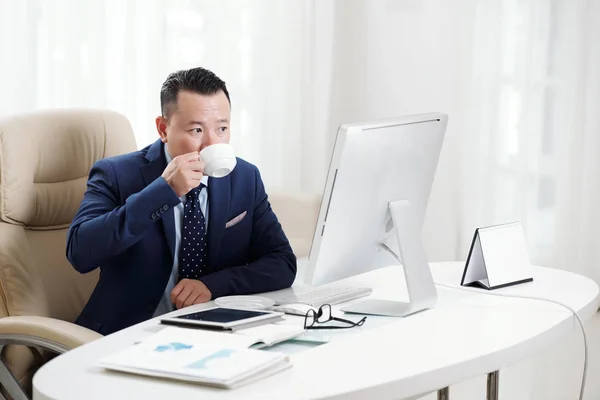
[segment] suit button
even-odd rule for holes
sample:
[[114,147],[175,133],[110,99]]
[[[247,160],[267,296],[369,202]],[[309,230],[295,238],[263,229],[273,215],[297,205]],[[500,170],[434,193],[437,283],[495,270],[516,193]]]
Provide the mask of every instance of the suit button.
[[162,206],[162,210],[165,211],[167,211],[169,207],[168,208],[168,204],[167,206],[166,204]]

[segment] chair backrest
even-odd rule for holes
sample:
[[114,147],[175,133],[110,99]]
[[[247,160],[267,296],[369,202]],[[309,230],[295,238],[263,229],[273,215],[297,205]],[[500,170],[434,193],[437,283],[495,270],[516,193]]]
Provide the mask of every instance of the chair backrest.
[[136,144],[131,126],[125,117],[113,111],[77,109],[61,109],[8,117],[0,120],[0,317],[16,315],[35,315],[51,317],[73,322],[84,307],[98,279],[98,272],[82,275],[75,271],[66,258],[66,232],[83,198],[89,171],[94,162],[102,158],[136,150]]
[[269,194],[269,201],[284,231],[297,258],[307,257],[311,247],[321,201],[321,195],[283,192],[275,191]]

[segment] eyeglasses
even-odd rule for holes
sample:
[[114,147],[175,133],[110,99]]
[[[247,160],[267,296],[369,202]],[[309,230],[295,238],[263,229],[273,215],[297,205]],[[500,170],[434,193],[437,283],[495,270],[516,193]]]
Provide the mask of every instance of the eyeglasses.
[[[345,329],[363,325],[367,317],[366,316],[357,322],[332,316],[331,305],[327,304],[323,304],[318,310],[311,309],[305,314],[304,329]],[[323,324],[332,321],[338,321],[349,325],[347,326],[332,325],[324,326],[315,326],[316,323]]]

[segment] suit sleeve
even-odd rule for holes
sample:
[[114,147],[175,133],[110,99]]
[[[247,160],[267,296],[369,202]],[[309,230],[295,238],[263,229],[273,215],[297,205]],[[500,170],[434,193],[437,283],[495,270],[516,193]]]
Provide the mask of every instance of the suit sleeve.
[[251,261],[246,265],[223,269],[199,279],[211,290],[213,299],[221,296],[233,294],[245,294],[265,292],[286,288],[293,284],[297,270],[296,259],[288,240],[279,222],[268,201],[263,182],[257,169],[255,167],[256,181],[256,188],[255,205],[253,213],[253,225],[249,257]]
[[162,177],[158,178],[139,192],[128,197],[123,203],[120,198],[117,181],[113,166],[109,160],[103,159],[95,163],[90,172],[84,198],[76,215],[72,222],[67,235],[67,245],[66,254],[68,259],[77,271],[84,273],[94,270],[105,260],[120,254],[139,241],[146,229],[156,223],[164,212],[180,203],[180,199]]

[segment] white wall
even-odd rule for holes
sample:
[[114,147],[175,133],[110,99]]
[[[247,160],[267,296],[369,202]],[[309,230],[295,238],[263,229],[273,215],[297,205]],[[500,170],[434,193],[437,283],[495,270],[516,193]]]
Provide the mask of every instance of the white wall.
[[455,259],[457,253],[465,253],[466,249],[457,249],[457,213],[447,213],[448,209],[457,210],[456,202],[461,200],[454,183],[459,172],[461,152],[456,139],[460,135],[466,121],[463,107],[469,94],[465,92],[470,71],[464,67],[472,57],[472,36],[476,0],[446,1],[364,1],[338,1],[335,21],[334,74],[332,88],[330,121],[327,129],[333,134],[339,125],[350,122],[437,111],[449,114],[449,124],[430,201],[423,233],[425,247],[431,261]]

